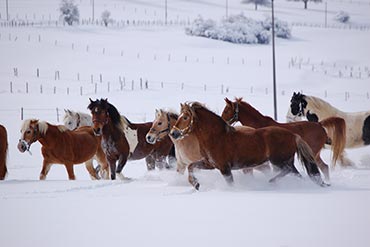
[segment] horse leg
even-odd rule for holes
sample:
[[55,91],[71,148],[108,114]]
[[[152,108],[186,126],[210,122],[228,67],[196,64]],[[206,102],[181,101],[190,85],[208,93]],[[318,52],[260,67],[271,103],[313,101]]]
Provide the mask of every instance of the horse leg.
[[46,162],[44,159],[43,164],[42,170],[41,170],[39,179],[41,180],[45,180],[48,173],[50,169],[52,164],[47,161]]
[[220,171],[226,181],[228,185],[233,185],[234,179],[233,181],[233,176],[231,170],[232,169],[228,166],[224,166],[226,167],[223,167]]
[[111,180],[115,180],[116,178],[116,159],[110,158],[108,158],[107,161],[109,165],[110,168]]
[[154,170],[155,168],[155,160],[152,155],[148,155],[145,159],[146,160],[147,170],[150,171]]
[[100,176],[104,179],[108,179],[109,177],[109,168],[107,160],[105,155],[102,149],[100,148],[98,148],[98,150],[94,158],[95,158],[100,166],[100,171],[97,170],[97,169],[99,166],[95,169],[95,173],[100,172]]
[[194,175],[194,169],[214,169],[214,167],[209,165],[205,160],[201,160],[194,162],[189,165],[188,168],[188,180],[193,186],[196,190],[199,190],[200,185],[197,179]]
[[69,177],[69,180],[75,180],[75,176],[73,166],[73,164],[65,164],[66,169]]
[[321,159],[320,155],[317,155],[316,160],[316,162],[319,168],[324,175],[326,181],[329,182],[330,180],[329,170],[329,166]]
[[121,174],[122,170],[124,167],[127,161],[127,155],[125,155],[121,154],[118,161],[118,165],[116,170],[117,174],[120,178],[122,180],[128,179],[126,178]]
[[89,173],[92,180],[98,180],[99,178],[97,173],[93,166],[93,159],[91,159],[85,162],[85,166]]
[[272,163],[280,168],[281,168],[280,172],[275,176],[269,180],[270,183],[274,183],[279,180],[283,177],[290,173],[293,173],[298,176],[301,177],[301,176],[297,169],[295,168],[294,163],[294,156],[288,160],[281,163],[277,163],[273,162]]
[[178,159],[177,162],[177,167],[176,169],[178,173],[183,174],[184,174],[187,167],[187,165],[183,162]]

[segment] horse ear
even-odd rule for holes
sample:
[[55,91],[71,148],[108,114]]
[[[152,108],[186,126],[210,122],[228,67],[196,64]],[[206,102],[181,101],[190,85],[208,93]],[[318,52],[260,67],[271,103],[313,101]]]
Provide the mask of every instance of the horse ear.
[[68,110],[64,109],[64,112],[67,113],[67,111]]
[[224,99],[227,104],[231,104],[232,103],[226,96]]

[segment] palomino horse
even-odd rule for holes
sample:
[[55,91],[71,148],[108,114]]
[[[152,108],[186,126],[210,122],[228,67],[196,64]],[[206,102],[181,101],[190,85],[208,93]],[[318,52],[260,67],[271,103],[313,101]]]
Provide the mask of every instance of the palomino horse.
[[333,164],[335,164],[338,158],[344,151],[345,139],[345,121],[341,118],[329,118],[319,122],[320,123],[315,123],[303,121],[292,123],[278,123],[270,117],[262,115],[259,111],[246,102],[241,99],[243,98],[238,98],[233,102],[226,98],[225,99],[226,105],[222,113],[222,118],[230,124],[240,121],[244,125],[256,128],[260,128],[270,126],[275,126],[284,128],[291,131],[296,134],[300,135],[305,142],[311,147],[317,163],[320,169],[323,173],[329,182],[329,172],[328,165],[324,163],[320,156],[321,149],[323,148],[328,139],[328,133],[332,133],[331,146],[333,154],[332,159]]
[[[156,162],[164,164],[167,168],[169,166],[165,159],[170,153],[171,149],[173,148],[173,144],[169,138],[170,137],[164,138],[164,140],[153,145],[146,142],[146,135],[152,124],[152,122],[136,124],[132,123],[126,118],[121,116],[116,108],[105,99],[93,101],[90,98],[90,103],[88,107],[91,111],[92,115],[94,133],[97,135],[102,135],[102,144],[104,152],[106,153],[111,173],[111,178],[115,179],[116,172],[120,175],[121,172],[128,158],[132,160],[142,159],[145,158],[149,170],[154,169]],[[136,142],[135,149],[131,151],[126,133],[127,129],[135,130]],[[116,161],[119,160],[118,165],[116,170]]]
[[[346,124],[346,139],[345,148],[354,148],[369,145],[370,143],[370,111],[358,112],[343,112],[334,107],[327,102],[317,97],[304,95],[298,92],[299,93],[293,93],[289,110],[287,114],[287,121],[289,122],[302,120],[302,117],[306,117],[308,121],[317,122],[329,117],[338,117],[343,118]],[[339,158],[342,165],[355,165],[343,154]],[[329,138],[334,138],[331,134]]]
[[52,164],[64,164],[70,180],[75,180],[73,165],[85,162],[86,168],[93,179],[99,179],[91,163],[85,161],[90,161],[95,154],[101,163],[105,162],[105,156],[100,144],[101,142],[101,138],[95,136],[92,127],[81,127],[74,131],[69,131],[66,127],[61,125],[57,126],[46,122],[34,119],[24,120],[21,130],[21,138],[18,144],[18,148],[20,152],[29,151],[31,144],[38,141],[42,144],[43,166],[40,175],[40,180],[45,180]]
[[233,181],[231,170],[257,166],[268,160],[274,165],[282,169],[280,173],[270,180],[271,183],[292,172],[299,175],[299,173],[294,165],[294,157],[295,152],[304,165],[310,178],[321,187],[326,185],[321,178],[319,170],[315,162],[311,149],[308,145],[300,136],[280,127],[269,127],[254,129],[241,126],[235,128],[226,123],[222,118],[209,110],[198,102],[192,102],[194,103],[181,105],[181,112],[179,117],[170,134],[176,139],[184,138],[193,135],[198,139],[202,159],[192,163],[188,166],[189,182],[197,189],[199,189],[199,183],[194,175],[194,168],[207,169],[218,168],[226,180],[230,185]]
[[7,156],[8,146],[7,133],[6,128],[2,125],[0,125],[0,180],[4,180],[7,173]]
[[92,119],[90,115],[85,113],[72,111],[68,109],[63,111],[65,111],[65,114],[63,118],[63,122],[66,127],[70,130],[74,130],[82,126],[92,126]]
[[176,152],[175,152],[177,163],[177,171],[183,174],[188,165],[193,162],[200,160],[202,157],[200,153],[198,141],[196,137],[191,135],[186,138],[180,139],[175,139],[169,135],[170,131],[174,125],[178,118],[178,114],[172,112],[161,109],[156,111],[156,116],[150,129],[146,136],[147,142],[151,144],[161,141],[168,136],[169,136],[174,144]]

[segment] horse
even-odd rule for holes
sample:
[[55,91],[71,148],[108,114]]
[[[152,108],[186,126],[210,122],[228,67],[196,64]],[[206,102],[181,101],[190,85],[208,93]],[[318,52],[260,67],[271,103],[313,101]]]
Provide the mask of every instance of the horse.
[[86,113],[78,112],[73,111],[68,109],[66,111],[66,109],[64,110],[65,114],[63,118],[63,122],[66,127],[70,130],[74,130],[82,126],[92,126],[92,119],[90,115]]
[[345,132],[346,128],[344,120],[342,118],[334,117],[328,118],[317,123],[304,121],[289,123],[279,123],[272,119],[271,117],[262,115],[260,112],[241,98],[236,98],[234,102],[231,101],[227,98],[225,98],[226,105],[222,113],[222,118],[230,124],[240,121],[242,125],[244,125],[256,128],[260,128],[270,126],[276,126],[281,127],[301,136],[304,141],[311,147],[316,161],[320,169],[323,173],[328,182],[329,180],[329,166],[321,159],[320,154],[321,150],[328,141],[328,133],[331,133],[332,137],[330,141],[333,154],[332,157],[332,163],[335,164],[339,156],[344,152],[345,138]]
[[219,116],[208,109],[199,102],[181,104],[181,109],[180,116],[170,132],[173,138],[178,139],[193,135],[198,139],[201,154],[203,158],[188,165],[188,180],[195,189],[199,190],[200,185],[197,179],[194,175],[194,169],[218,169],[224,177],[228,184],[233,184],[233,179],[232,170],[250,167],[254,167],[268,161],[281,169],[279,173],[269,181],[274,182],[290,173],[299,174],[298,170],[294,167],[294,155],[296,153],[306,169],[308,174],[312,181],[321,186],[328,186],[322,179],[311,149],[305,141],[300,136],[280,127],[273,126],[256,129],[240,126],[236,128],[231,126],[227,123]]
[[0,180],[4,180],[6,176],[7,172],[7,157],[8,147],[7,132],[6,128],[2,125],[0,125]]
[[151,144],[154,144],[161,141],[168,136],[169,136],[174,145],[176,152],[175,152],[177,163],[177,172],[183,174],[189,164],[202,158],[200,152],[198,140],[195,136],[190,136],[186,138],[178,140],[174,139],[171,135],[169,135],[170,131],[174,125],[178,118],[178,114],[174,112],[161,109],[157,110],[156,108],[155,115],[155,119],[153,122],[151,127],[146,136],[146,141]]
[[63,164],[66,169],[70,180],[74,180],[75,176],[73,168],[73,165],[86,162],[85,165],[92,179],[99,179],[92,165],[91,160],[95,154],[101,163],[105,162],[105,156],[100,144],[101,142],[101,138],[94,135],[92,127],[84,126],[72,131],[68,130],[64,125],[53,125],[47,122],[34,119],[28,119],[23,122],[21,129],[21,138],[17,146],[20,152],[28,151],[34,142],[39,141],[42,146],[43,164],[40,174],[40,180],[45,180],[50,169],[53,164]]
[[[345,112],[341,111],[325,101],[317,97],[305,95],[301,93],[296,93],[294,92],[290,102],[290,106],[286,117],[288,122],[291,122],[300,120],[304,117],[311,122],[317,122],[329,117],[338,117],[343,118],[346,124],[346,139],[345,148],[355,148],[370,145],[370,111],[356,112]],[[343,166],[352,166],[355,164],[346,157],[345,152],[338,158]]]
[[[116,172],[123,179],[121,172],[126,163],[128,158],[132,160],[136,160],[145,158],[148,170],[153,170],[156,163],[162,163],[166,168],[170,167],[165,158],[170,154],[171,149],[173,149],[173,144],[169,138],[170,137],[164,138],[164,140],[153,145],[146,142],[146,135],[152,124],[151,122],[143,123],[132,123],[126,118],[120,115],[118,111],[107,99],[103,99],[94,101],[90,99],[90,103],[88,107],[92,114],[93,128],[95,135],[102,136],[102,144],[104,152],[106,153],[111,173],[111,179],[116,179]],[[129,143],[136,142],[133,150]],[[126,135],[128,130],[130,130],[131,136]],[[118,159],[118,164],[116,169],[116,162]],[[134,137],[136,138],[130,141]]]

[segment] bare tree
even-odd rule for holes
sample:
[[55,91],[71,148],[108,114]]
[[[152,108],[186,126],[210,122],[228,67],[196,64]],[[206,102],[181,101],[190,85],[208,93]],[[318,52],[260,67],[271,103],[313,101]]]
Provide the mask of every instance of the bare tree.
[[258,5],[265,6],[271,5],[270,4],[270,0],[242,0],[242,3],[251,4],[249,3],[255,4],[255,10],[257,10]]
[[67,22],[68,25],[72,25],[74,21],[75,22],[78,22],[79,20],[79,12],[77,4],[74,3],[74,0],[62,0],[60,4],[59,10],[60,10],[62,18],[63,18],[65,22]]

